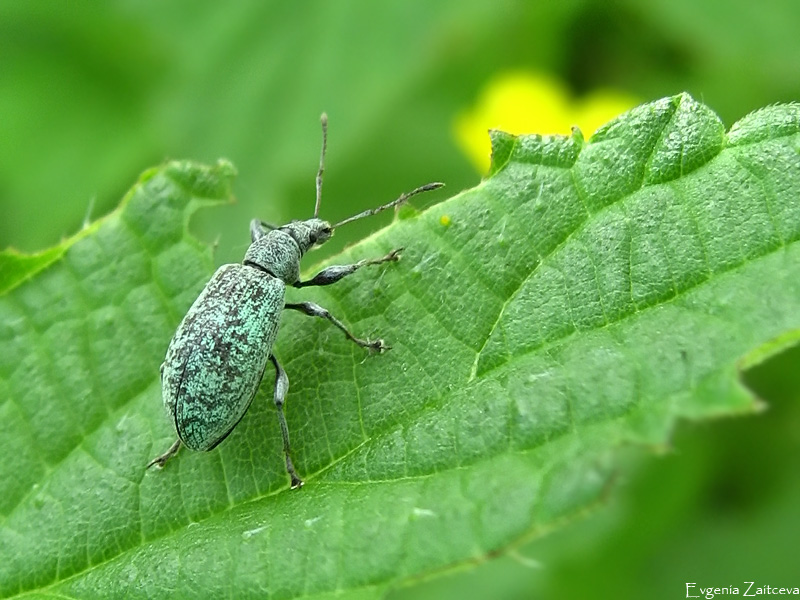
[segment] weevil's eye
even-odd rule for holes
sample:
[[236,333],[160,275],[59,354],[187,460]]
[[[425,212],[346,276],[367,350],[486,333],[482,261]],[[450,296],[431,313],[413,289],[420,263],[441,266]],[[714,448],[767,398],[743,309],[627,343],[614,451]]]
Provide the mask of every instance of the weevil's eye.
[[317,235],[314,233],[310,233],[309,236],[310,243],[313,245],[314,244],[317,242]]
[[328,227],[323,227],[318,230],[315,234],[312,234],[312,244],[322,244],[330,238],[332,234],[332,228]]

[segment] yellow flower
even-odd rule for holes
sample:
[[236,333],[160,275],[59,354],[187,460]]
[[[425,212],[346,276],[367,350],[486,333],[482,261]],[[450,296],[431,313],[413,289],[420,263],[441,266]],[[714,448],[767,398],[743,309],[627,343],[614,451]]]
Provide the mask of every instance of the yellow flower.
[[580,99],[573,99],[564,85],[556,79],[540,74],[517,72],[497,76],[486,85],[474,107],[457,116],[454,125],[454,133],[460,146],[482,173],[487,173],[490,163],[490,141],[487,133],[489,129],[500,129],[510,133],[569,134],[572,127],[577,125],[587,138],[600,126],[639,103],[632,95],[611,90],[597,90]]

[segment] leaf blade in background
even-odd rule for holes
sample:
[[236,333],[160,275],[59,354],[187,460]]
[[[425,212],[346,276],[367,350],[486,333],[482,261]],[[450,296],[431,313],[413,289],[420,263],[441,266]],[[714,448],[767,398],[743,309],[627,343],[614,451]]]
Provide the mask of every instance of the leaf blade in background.
[[[744,355],[800,324],[798,106],[772,107],[743,120],[727,135],[712,111],[683,94],[640,107],[605,126],[593,139],[528,136],[503,141],[504,162],[489,180],[415,217],[402,220],[349,250],[340,261],[379,255],[399,245],[407,248],[401,263],[359,273],[331,287],[291,295],[318,300],[359,333],[385,335],[393,352],[370,359],[327,325],[287,314],[276,350],[291,378],[288,412],[297,466],[308,482],[301,492],[288,493],[268,377],[249,413],[226,442],[210,454],[185,452],[159,473],[141,468],[173,436],[160,408],[157,367],[175,324],[210,270],[209,262],[185,236],[188,213],[153,216],[160,203],[134,194],[126,209],[138,224],[140,245],[149,249],[153,269],[102,271],[100,262],[79,277],[79,292],[97,299],[131,295],[148,317],[125,324],[102,306],[71,326],[91,326],[80,347],[111,363],[92,377],[110,385],[111,403],[85,415],[91,429],[61,431],[53,446],[20,444],[32,464],[7,464],[11,479],[43,462],[2,507],[0,588],[6,596],[30,590],[82,597],[308,596],[376,597],[392,586],[496,553],[560,524],[602,499],[612,480],[619,448],[633,443],[663,447],[676,420],[753,411],[757,406],[738,381],[737,364]],[[19,409],[24,388],[12,356],[26,365],[54,364],[70,374],[71,362],[41,352],[41,344],[15,346],[14,330],[7,324],[0,335],[5,410]],[[60,263],[4,295],[0,309],[7,311],[36,290],[58,301]],[[129,247],[109,245],[114,220],[69,249],[63,261],[104,248],[110,265]],[[67,401],[43,389],[38,403],[56,433]],[[4,323],[27,324],[46,342],[53,330],[31,310]],[[165,292],[148,305],[136,292],[150,275]],[[183,255],[162,251],[188,242],[194,250]],[[72,398],[90,393],[77,386]]]

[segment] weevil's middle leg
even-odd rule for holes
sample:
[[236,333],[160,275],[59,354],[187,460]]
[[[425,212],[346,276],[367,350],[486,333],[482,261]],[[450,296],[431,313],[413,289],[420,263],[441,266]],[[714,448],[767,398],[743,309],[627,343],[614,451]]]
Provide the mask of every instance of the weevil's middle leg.
[[377,259],[364,259],[353,264],[347,265],[336,265],[324,269],[311,279],[306,281],[297,281],[292,285],[297,288],[311,286],[323,286],[332,284],[353,273],[364,266],[381,264],[385,262],[397,261],[403,248],[397,248],[385,256]]
[[292,489],[298,488],[302,486],[303,482],[297,474],[294,468],[290,455],[290,447],[288,426],[284,417],[283,407],[289,386],[289,381],[286,372],[278,362],[275,356],[271,354],[268,359],[275,365],[276,375],[274,394],[274,401],[277,409],[283,442],[287,472],[290,476]]
[[148,469],[154,465],[157,465],[161,468],[163,468],[166,462],[176,454],[179,450],[181,446],[181,441],[179,437],[170,447],[165,453],[157,457],[148,463],[146,467]]
[[299,303],[286,303],[285,308],[302,312],[309,316],[323,318],[329,321],[343,332],[344,332],[348,339],[360,346],[380,353],[391,348],[380,338],[373,341],[361,339],[354,336],[346,327],[343,323],[331,314],[328,310],[313,302],[303,302]]

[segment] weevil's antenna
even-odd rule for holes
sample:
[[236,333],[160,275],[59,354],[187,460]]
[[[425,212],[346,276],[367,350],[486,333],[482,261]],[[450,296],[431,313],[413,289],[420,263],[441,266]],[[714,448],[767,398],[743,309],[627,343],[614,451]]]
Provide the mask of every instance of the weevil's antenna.
[[437,189],[443,187],[445,183],[433,182],[419,187],[407,193],[402,194],[399,198],[391,202],[376,208],[366,210],[356,215],[350,217],[334,225],[333,229],[350,222],[379,213],[387,209],[399,206],[415,195],[420,193]]
[[327,114],[323,112],[320,118],[322,129],[322,144],[319,168],[316,178],[316,200],[314,214],[314,218],[317,218],[320,208],[325,156],[327,147],[327,133],[328,119]]

